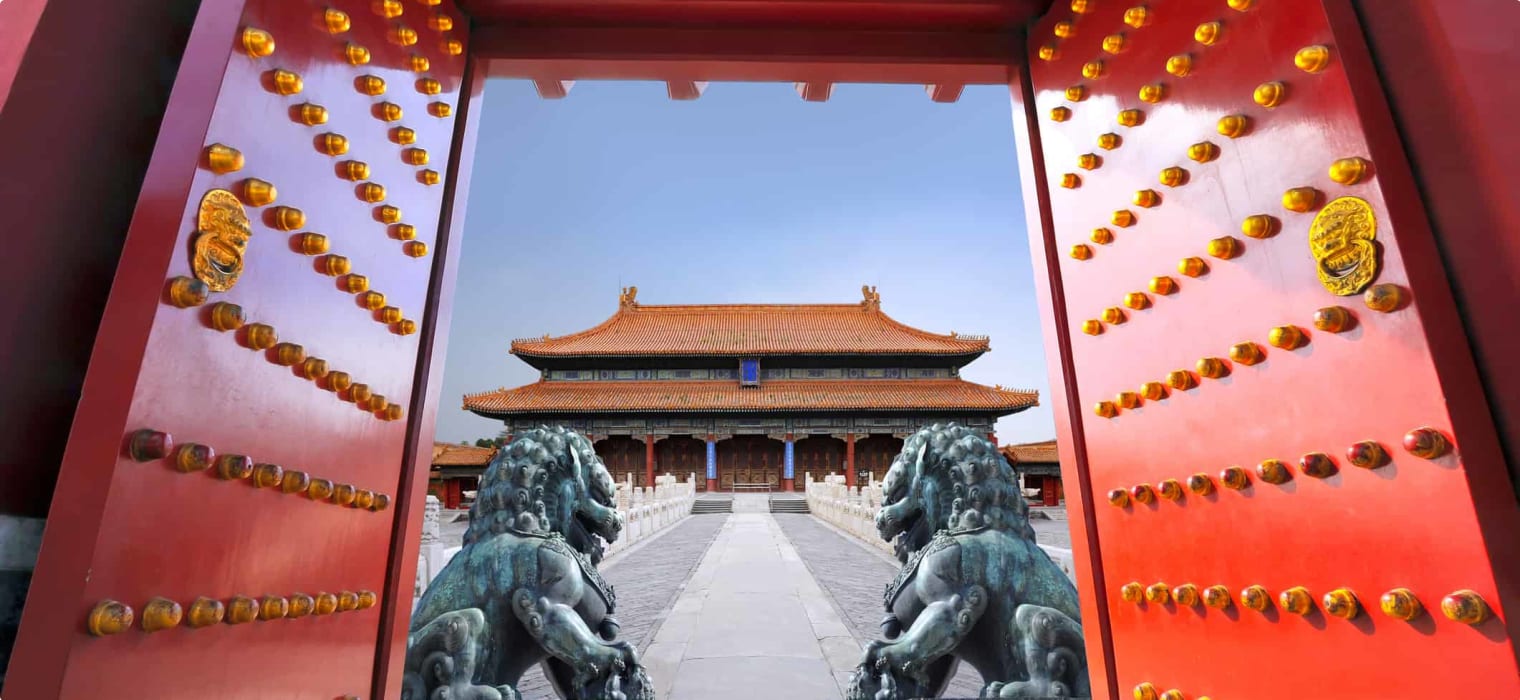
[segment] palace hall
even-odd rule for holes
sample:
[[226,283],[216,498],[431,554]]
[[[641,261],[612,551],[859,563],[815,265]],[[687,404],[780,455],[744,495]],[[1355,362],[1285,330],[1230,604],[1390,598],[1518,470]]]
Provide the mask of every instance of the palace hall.
[[995,442],[994,421],[1038,404],[1038,392],[977,384],[960,378],[961,369],[991,349],[987,336],[933,333],[900,323],[884,313],[875,287],[864,287],[862,300],[850,304],[643,305],[636,300],[637,287],[624,289],[616,312],[597,326],[565,336],[513,340],[510,353],[541,371],[537,383],[464,396],[464,409],[503,422],[508,435],[544,424],[563,424],[588,436],[615,477],[648,486],[656,473],[699,474],[697,488],[723,491],[753,489],[796,490],[801,472],[843,473],[850,485],[882,478],[908,435],[926,425],[954,421],[985,431]]

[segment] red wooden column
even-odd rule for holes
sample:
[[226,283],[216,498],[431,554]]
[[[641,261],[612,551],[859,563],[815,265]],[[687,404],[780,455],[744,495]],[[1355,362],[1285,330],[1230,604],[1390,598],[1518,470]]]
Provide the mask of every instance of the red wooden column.
[[987,434],[987,438],[996,448],[998,445],[998,440],[994,431]]
[[855,486],[855,437],[853,433],[847,433],[846,436],[846,485],[851,487]]
[[646,434],[645,444],[646,442],[645,486],[650,487],[654,486],[655,466],[655,438],[653,434]]

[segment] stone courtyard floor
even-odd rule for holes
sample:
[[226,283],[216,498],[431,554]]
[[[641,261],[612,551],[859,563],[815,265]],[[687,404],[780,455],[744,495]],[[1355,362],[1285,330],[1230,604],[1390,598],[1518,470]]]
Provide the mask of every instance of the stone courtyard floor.
[[[811,515],[781,514],[774,516],[786,537],[791,540],[813,576],[828,593],[833,604],[841,611],[852,634],[861,646],[880,636],[880,622],[884,615],[882,597],[885,584],[894,578],[901,565],[885,553],[870,549]],[[983,685],[979,674],[968,665],[962,665],[946,690],[944,698],[976,698]]]
[[[729,516],[725,515],[690,516],[659,535],[614,555],[599,568],[604,577],[615,589],[617,596],[616,618],[621,626],[620,637],[643,651],[653,636],[651,632],[663,622],[672,605]],[[539,668],[535,667],[522,678],[518,687],[525,700],[551,700],[557,697]]]
[[[740,494],[734,501],[735,514],[695,515],[607,560],[601,567],[604,577],[617,588],[621,638],[637,646],[660,697],[674,700],[776,698],[799,700],[840,698],[865,644],[879,635],[882,587],[897,573],[897,561],[811,516],[767,513],[764,494]],[[950,698],[976,697],[983,684],[973,668],[962,666],[944,695]],[[1039,542],[1056,546],[1070,546],[1065,520],[1033,519]],[[518,685],[524,699],[549,700],[556,697],[539,670],[531,670]]]

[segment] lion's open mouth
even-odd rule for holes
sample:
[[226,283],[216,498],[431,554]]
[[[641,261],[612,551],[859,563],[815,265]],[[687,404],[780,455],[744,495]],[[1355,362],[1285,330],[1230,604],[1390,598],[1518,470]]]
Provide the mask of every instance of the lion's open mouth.
[[607,546],[616,536],[608,537],[595,519],[577,510],[572,516],[570,526],[571,532],[567,533],[567,539],[573,547],[591,559],[594,564],[600,561]]
[[894,552],[899,559],[906,561],[907,557],[924,545],[927,526],[927,520],[923,511],[919,510],[907,516],[900,522],[900,530],[893,542]]
[[603,522],[583,511],[577,510],[574,515],[575,524],[589,535],[594,535],[609,543],[614,540],[619,534],[614,524],[615,521]]

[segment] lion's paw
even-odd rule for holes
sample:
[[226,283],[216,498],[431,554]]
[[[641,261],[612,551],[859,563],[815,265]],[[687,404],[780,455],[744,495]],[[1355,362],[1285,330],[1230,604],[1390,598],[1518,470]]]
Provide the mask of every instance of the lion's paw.
[[1068,697],[1087,694],[1088,680],[1081,624],[1058,610],[1031,604],[1025,604],[1016,608],[1012,631],[1024,658],[1027,678],[1015,680],[1000,686],[992,697],[1010,698],[1019,697]]

